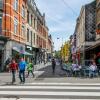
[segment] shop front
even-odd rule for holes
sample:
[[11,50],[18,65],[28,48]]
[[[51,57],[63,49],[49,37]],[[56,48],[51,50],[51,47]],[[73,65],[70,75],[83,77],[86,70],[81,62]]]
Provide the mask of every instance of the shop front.
[[25,54],[25,60],[28,62],[33,61],[31,62],[35,62],[33,60],[33,48],[31,46],[27,45],[25,45],[25,52],[27,52],[27,54]]
[[3,37],[0,37],[0,71],[4,70],[3,69],[4,63],[4,53],[5,45],[7,41],[7,38]]
[[85,50],[86,54],[86,59],[90,60],[90,61],[94,60],[98,66],[100,63],[99,64],[100,54],[100,43],[97,43],[99,44],[94,44],[96,45],[92,46],[89,48]]
[[3,63],[3,54],[4,56],[3,50],[3,46],[4,45],[0,44],[0,71]]
[[31,60],[32,56],[32,54],[26,51],[26,49],[25,45],[20,45],[22,44],[15,46],[12,47],[12,58],[15,58],[18,63],[20,61],[18,60],[22,57],[28,62]]

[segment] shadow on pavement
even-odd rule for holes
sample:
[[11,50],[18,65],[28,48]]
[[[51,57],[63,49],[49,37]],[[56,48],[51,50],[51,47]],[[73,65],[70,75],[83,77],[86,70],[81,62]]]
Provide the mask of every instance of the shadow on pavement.
[[18,85],[16,84],[12,84],[12,82],[7,82],[1,85],[2,86],[7,86]]

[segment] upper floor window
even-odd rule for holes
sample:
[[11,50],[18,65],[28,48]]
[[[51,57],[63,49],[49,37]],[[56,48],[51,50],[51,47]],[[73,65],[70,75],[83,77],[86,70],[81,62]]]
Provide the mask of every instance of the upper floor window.
[[99,29],[100,31],[100,24],[98,24],[97,29]]
[[22,4],[22,17],[25,18],[25,8]]
[[0,15],[0,34],[2,34],[2,17]]
[[100,1],[97,6],[97,9],[100,9]]
[[16,10],[17,12],[18,8],[18,0],[14,0],[14,10]]
[[27,29],[27,42],[29,42],[29,29]]
[[22,30],[21,35],[24,36],[25,32],[25,27],[23,23],[22,26]]
[[29,24],[29,11],[27,11],[27,21]]
[[14,19],[14,32],[16,35],[18,28],[18,21],[16,17]]
[[34,46],[35,44],[35,32],[34,34]]
[[2,17],[0,15],[0,26],[2,26]]
[[31,15],[31,25],[33,25],[33,15]]

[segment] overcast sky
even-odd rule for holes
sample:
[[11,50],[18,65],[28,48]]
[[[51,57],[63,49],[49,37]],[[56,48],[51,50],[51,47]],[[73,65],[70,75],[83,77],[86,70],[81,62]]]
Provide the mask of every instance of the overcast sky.
[[[47,25],[49,29],[49,33],[52,35],[54,43],[55,49],[56,50],[60,49],[60,48],[62,44],[63,43],[67,40],[69,39],[70,35],[74,33],[76,21],[77,17],[79,16],[80,10],[82,6],[83,5],[91,2],[94,0],[35,0],[36,3],[38,7],[41,12],[41,13],[45,13],[46,15],[46,19]],[[66,2],[63,2],[64,1]],[[60,39],[57,39],[58,38]]]

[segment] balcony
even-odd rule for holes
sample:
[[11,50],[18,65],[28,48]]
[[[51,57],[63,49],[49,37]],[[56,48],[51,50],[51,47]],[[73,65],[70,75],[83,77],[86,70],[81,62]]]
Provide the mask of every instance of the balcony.
[[3,10],[3,0],[0,0],[0,10]]

